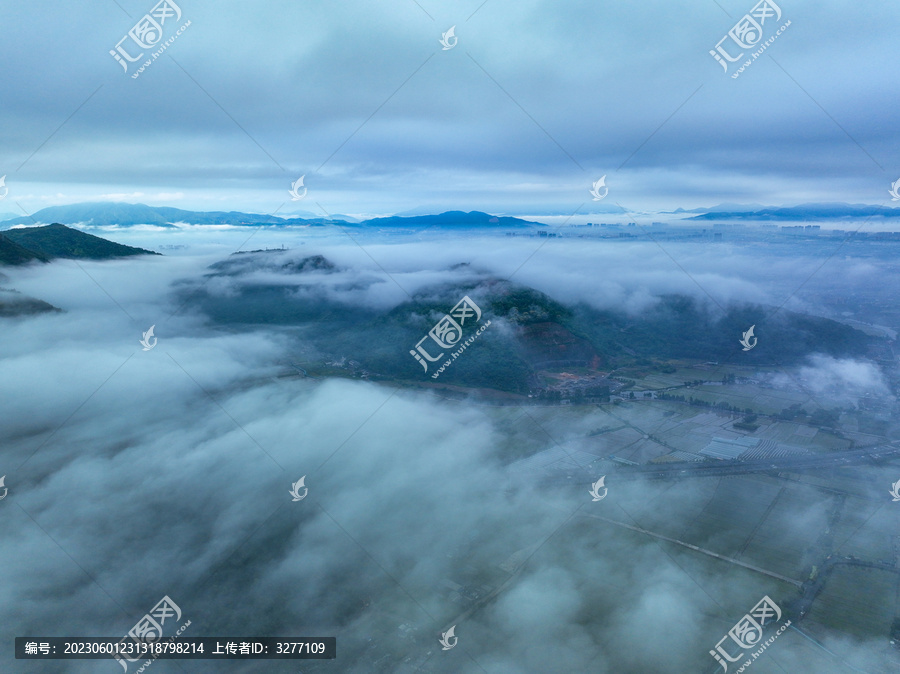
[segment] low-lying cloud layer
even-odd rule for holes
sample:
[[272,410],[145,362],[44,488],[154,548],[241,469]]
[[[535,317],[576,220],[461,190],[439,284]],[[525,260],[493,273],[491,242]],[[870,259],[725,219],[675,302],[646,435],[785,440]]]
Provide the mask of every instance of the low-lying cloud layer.
[[[706,651],[764,594],[787,598],[790,588],[770,579],[708,562],[588,516],[594,514],[648,528],[663,501],[670,521],[689,520],[709,493],[703,484],[683,482],[669,494],[666,484],[614,483],[606,502],[590,503],[587,474],[565,490],[509,477],[507,425],[530,424],[522,409],[503,412],[362,381],[279,378],[295,344],[277,330],[226,331],[196,315],[190,303],[179,311],[174,281],[199,281],[212,258],[205,255],[101,263],[67,262],[11,272],[9,284],[63,308],[66,312],[4,322],[0,383],[3,437],[0,461],[10,495],[0,503],[0,602],[6,607],[4,641],[24,635],[122,635],[165,594],[178,603],[192,624],[184,636],[297,635],[338,637],[338,660],[308,671],[370,672],[387,652],[406,654],[433,672],[691,671],[714,664]],[[621,249],[568,247],[550,243],[529,260],[539,242],[517,241],[499,251],[490,239],[389,246],[307,242],[301,252],[325,254],[340,270],[311,276],[337,298],[384,309],[435,283],[489,274],[506,275],[563,299],[639,312],[662,292],[700,292],[652,243]],[[683,260],[723,303],[738,297],[764,301],[768,292],[720,259],[707,262],[687,250]],[[285,662],[158,662],[154,671],[289,672],[303,668]],[[807,376],[822,386],[875,376],[864,364],[817,359]],[[470,616],[450,600],[448,586],[500,585],[513,572],[514,580]],[[784,635],[774,657],[783,668],[803,669],[802,637]],[[120,671],[114,662],[58,661],[59,672]],[[858,665],[873,658],[865,644],[828,643]],[[436,637],[457,620],[458,648],[442,653]],[[0,656],[7,671],[49,671],[11,658],[9,648]],[[309,495],[293,503],[287,490],[304,474]],[[155,323],[159,343],[143,352],[139,334]],[[543,449],[566,445],[569,437],[542,433]],[[265,271],[259,280],[308,283]],[[416,637],[401,637],[401,623],[417,628]],[[842,671],[826,657],[817,671]],[[449,271],[459,261],[471,267]]]

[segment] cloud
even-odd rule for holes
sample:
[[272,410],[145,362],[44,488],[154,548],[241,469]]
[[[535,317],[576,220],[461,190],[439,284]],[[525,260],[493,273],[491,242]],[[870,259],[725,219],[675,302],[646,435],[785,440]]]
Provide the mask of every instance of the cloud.
[[[9,75],[11,88],[26,93],[0,110],[0,126],[10,130],[11,165],[27,164],[8,179],[32,181],[38,193],[56,193],[56,185],[109,186],[108,193],[184,192],[186,205],[205,209],[224,202],[228,208],[269,212],[278,207],[290,182],[306,173],[310,191],[325,208],[340,212],[396,212],[436,199],[484,209],[550,207],[560,213],[575,211],[587,196],[587,185],[601,175],[610,174],[611,198],[632,209],[705,205],[735,200],[774,203],[832,200],[882,202],[888,185],[879,168],[898,148],[886,71],[868,65],[889,62],[899,53],[890,26],[899,9],[886,4],[879,18],[845,0],[829,2],[829,12],[783,6],[792,26],[768,51],[784,68],[762,58],[740,80],[731,80],[708,53],[752,2],[723,11],[714,4],[678,7],[656,0],[603,13],[585,0],[570,4],[565,11],[545,0],[519,3],[513,12],[489,5],[476,9],[426,7],[407,2],[378,8],[360,0],[349,0],[339,8],[302,6],[285,0],[256,7],[229,0],[214,5],[182,7],[192,26],[136,81],[108,53],[134,22],[116,6],[66,14],[35,12],[27,7],[9,13],[0,53],[9,62],[36,40],[45,46]],[[443,53],[437,39],[455,24],[460,47]],[[821,38],[840,34],[840,44]]]
[[[871,362],[852,359],[839,359],[821,354],[814,354],[809,357],[809,365],[800,367],[797,372],[797,378],[806,389],[818,395],[828,393],[830,397],[846,402],[854,401],[861,396],[890,396],[890,389],[879,367]],[[787,376],[779,375],[777,382],[781,385],[788,385]]]
[[[815,259],[770,260],[763,275],[758,274],[759,258],[730,248],[724,256],[709,256],[707,247],[671,242],[659,243],[644,239],[628,242],[553,240],[523,237],[505,237],[500,247],[496,237],[473,234],[464,238],[433,231],[431,237],[407,243],[376,234],[352,231],[354,246],[339,232],[324,232],[313,241],[296,234],[278,233],[278,242],[305,241],[305,245],[279,255],[270,253],[273,267],[319,253],[338,266],[338,272],[290,275],[263,268],[235,279],[221,278],[205,286],[215,292],[234,293],[234,284],[275,284],[322,293],[334,301],[387,309],[440,285],[476,284],[495,277],[535,288],[564,303],[582,302],[599,309],[623,310],[636,316],[652,307],[662,295],[679,294],[695,297],[715,313],[734,302],[781,304],[785,298],[784,288],[797,281],[797,269],[814,268]],[[803,302],[793,298],[789,308],[803,308]]]
[[[454,671],[651,671],[667,665],[680,672],[713,664],[706,651],[773,585],[767,578],[673,554],[655,541],[585,515],[600,512],[613,519],[644,525],[659,518],[678,529],[713,497],[701,483],[682,483],[673,498],[666,483],[609,482],[610,498],[591,505],[586,488],[553,490],[529,477],[512,479],[505,466],[521,454],[509,429],[522,425],[522,410],[446,400],[388,384],[286,377],[284,363],[304,347],[303,336],[255,325],[239,332],[206,322],[189,302],[182,310],[173,283],[197,281],[233,238],[246,240],[246,232],[172,233],[197,248],[182,256],[107,262],[67,262],[9,271],[11,285],[63,308],[65,313],[4,322],[4,349],[0,357],[0,399],[4,415],[0,459],[11,495],[2,502],[0,600],[6,608],[4,638],[26,635],[122,635],[165,594],[178,603],[192,624],[186,635],[338,635],[341,671],[362,672],[390,652]],[[662,293],[691,287],[651,244],[592,248],[549,243],[526,262],[541,242],[519,239],[502,249],[486,238],[389,245],[311,238],[284,258],[322,252],[343,270],[311,277],[334,297],[383,309],[406,298],[371,258],[412,294],[446,281],[510,274],[559,298],[638,310]],[[698,278],[714,282],[723,301],[754,285],[721,261],[687,260]],[[529,438],[541,450],[568,445],[602,422],[589,418],[577,423],[556,422]],[[868,372],[859,363],[818,359],[811,368],[860,386]],[[487,593],[509,581],[502,591],[469,616],[455,592]],[[191,671],[259,671],[259,664],[193,662]],[[457,620],[458,648],[440,652],[437,634]],[[137,341],[148,326],[155,323],[158,347],[144,353]],[[309,497],[294,504],[287,490],[305,474]],[[93,671],[94,663],[57,661],[61,672]],[[846,657],[856,657],[866,644],[832,644]],[[226,293],[232,280],[212,280],[207,287]],[[282,277],[264,270],[249,278],[268,282]],[[157,238],[146,232],[128,232],[128,242]],[[416,637],[401,637],[399,624],[413,625]],[[500,568],[518,554],[518,569]],[[282,282],[302,287],[310,283],[287,277]],[[19,661],[16,671],[41,671]],[[652,271],[639,277],[638,261]],[[472,266],[449,271],[460,260]]]

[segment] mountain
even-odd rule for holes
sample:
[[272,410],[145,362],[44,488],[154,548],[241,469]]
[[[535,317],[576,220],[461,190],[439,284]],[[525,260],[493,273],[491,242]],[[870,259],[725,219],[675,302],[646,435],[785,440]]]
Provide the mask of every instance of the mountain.
[[847,220],[873,217],[894,218],[900,218],[900,208],[891,208],[861,204],[831,203],[808,203],[793,207],[766,207],[755,211],[721,210],[710,211],[687,219],[688,220],[751,220],[770,221],[775,220],[794,221],[817,220]]
[[[584,304],[564,303],[530,287],[489,276],[461,284],[448,282],[425,288],[395,307],[384,309],[358,301],[383,280],[367,275],[353,277],[323,256],[299,257],[297,251],[262,251],[233,256],[211,267],[211,275],[228,275],[228,285],[206,283],[206,278],[178,289],[215,325],[252,329],[261,324],[303,327],[296,349],[310,364],[311,371],[328,372],[329,363],[343,362],[380,380],[430,382],[437,366],[450,356],[451,349],[427,370],[409,352],[428,335],[438,317],[448,314],[464,295],[472,299],[483,313],[479,324],[494,323],[439,379],[439,383],[523,394],[542,386],[539,372],[556,367],[581,367],[598,372],[619,368],[664,366],[671,359],[727,362],[734,361],[753,366],[798,365],[814,352],[843,358],[864,356],[875,339],[842,323],[782,310],[769,319],[773,307],[734,304],[718,319],[697,300],[679,295],[663,296],[655,307],[636,317],[622,311],[600,310]],[[760,346],[744,354],[738,340],[749,325],[755,325]],[[441,351],[429,337],[427,347],[435,358]],[[474,334],[468,323],[463,326],[466,339]],[[263,270],[278,274],[259,274]]]
[[[46,226],[14,229],[0,233],[0,265],[19,265],[34,262],[48,262],[55,258],[84,259],[106,259],[138,255],[158,255],[158,253],[116,243],[56,223]],[[26,316],[44,313],[62,311],[45,301],[24,295],[13,289],[0,287],[0,317]],[[8,277],[0,272],[0,282],[9,281]]]
[[[348,225],[356,227],[415,227],[452,226],[456,228],[475,227],[493,227],[502,228],[544,225],[513,217],[498,217],[482,212],[447,211],[439,214],[424,214],[412,217],[396,216],[369,219],[361,222],[354,217],[343,215],[334,215],[330,217],[287,217],[292,214],[272,216],[233,211],[227,212],[200,212],[167,207],[154,207],[141,204],[98,202],[89,202],[78,204],[48,207],[38,211],[30,217],[20,217],[0,222],[0,227],[10,227],[40,223],[56,223],[94,227],[107,226],[129,227],[139,225],[150,225],[162,227],[174,227],[180,223],[193,225],[296,226],[324,226],[332,224]],[[315,215],[307,211],[295,211],[302,215]]]
[[[63,206],[53,206],[39,210],[32,217],[14,217],[0,222],[0,228],[24,225],[58,223],[93,227],[108,226],[129,227],[139,225],[174,227],[181,223],[192,225],[281,226],[326,226],[331,224],[348,225],[356,227],[401,228],[452,227],[457,229],[488,227],[497,228],[546,226],[539,223],[511,216],[496,216],[478,211],[446,210],[438,213],[423,206],[388,217],[373,218],[362,221],[347,215],[335,214],[328,217],[316,217],[313,212],[301,210],[272,216],[234,211],[192,211],[169,207],[155,207],[142,204],[88,202]],[[685,220],[775,220],[794,221],[878,217],[891,218],[900,217],[900,208],[885,208],[862,204],[814,203],[791,207],[767,207],[757,204],[740,204],[724,203],[711,208],[677,209],[671,214],[697,214]],[[626,210],[616,205],[589,201],[579,210],[579,215],[626,214]],[[560,215],[558,209],[530,207],[527,211],[532,215]],[[498,209],[499,212],[522,212],[518,209]]]
[[6,264],[20,264],[33,259],[43,261],[55,258],[84,259],[103,259],[139,255],[160,255],[155,252],[120,244],[55,223],[50,225],[7,230],[0,235],[4,241],[10,241],[16,248],[5,246],[0,240],[0,256],[5,251],[10,255],[30,254],[30,258]]
[[359,226],[387,228],[418,227],[451,227],[455,229],[478,227],[505,228],[514,227],[546,227],[543,224],[506,216],[499,217],[478,211],[465,212],[461,211],[448,211],[440,214],[404,217],[396,216],[369,219],[362,222]]
[[[441,205],[431,205],[419,206],[400,212],[393,213],[395,217],[425,216],[454,210],[454,206],[445,204]],[[457,209],[460,205],[456,205]]]
[[283,210],[279,211],[279,217],[285,217],[289,215],[305,218],[316,218],[320,216],[313,212],[301,209],[297,210],[289,211]]
[[48,257],[40,253],[30,250],[10,239],[0,234],[0,265],[16,265],[25,264],[35,261],[45,262],[50,261]]
[[[0,226],[28,225],[35,222],[42,223],[82,224],[88,226],[101,226],[114,225],[126,227],[138,225],[153,225],[163,227],[173,227],[177,223],[205,225],[218,224],[249,225],[284,224],[286,220],[280,217],[240,212],[198,212],[169,207],[155,207],[142,204],[136,204],[101,202],[87,202],[85,203],[49,207],[39,210],[30,217],[22,217],[0,222]],[[308,222],[328,221],[320,218]],[[308,220],[301,220],[300,224],[307,224]],[[287,220],[292,223],[298,219]]]
[[288,274],[316,271],[332,272],[338,269],[334,264],[321,255],[313,255],[296,261],[291,257],[286,257],[279,249],[271,250],[240,251],[231,254],[229,258],[215,263],[209,266],[210,272],[206,277],[223,276],[238,276],[253,272],[265,271]]
[[22,294],[17,291],[0,287],[0,317],[8,317],[39,314],[41,313],[60,312],[61,310],[46,302]]
[[[196,225],[243,225],[254,226],[277,225],[325,225],[335,221],[357,222],[355,218],[344,216],[301,218],[290,218],[232,211],[227,212],[217,211],[207,212],[186,210],[169,207],[155,207],[142,204],[99,202],[87,202],[71,205],[47,207],[36,212],[30,217],[18,217],[0,222],[0,228],[37,223],[59,223],[71,225],[129,227],[139,225],[150,225],[162,227],[175,227],[177,223]],[[297,211],[305,215],[316,216],[309,211]]]
[[716,206],[710,207],[703,207],[686,210],[682,208],[678,208],[673,211],[668,211],[662,212],[669,214],[678,214],[689,213],[702,214],[714,212],[729,212],[742,213],[759,211],[767,207],[761,204],[722,203]]
[[141,204],[130,204],[99,202],[89,202],[77,204],[47,207],[36,212],[30,217],[20,217],[0,222],[0,226],[10,227],[20,225],[60,223],[69,225],[80,224],[95,226],[114,224],[129,226],[137,224],[147,224],[161,226],[170,226],[167,219],[154,208]]

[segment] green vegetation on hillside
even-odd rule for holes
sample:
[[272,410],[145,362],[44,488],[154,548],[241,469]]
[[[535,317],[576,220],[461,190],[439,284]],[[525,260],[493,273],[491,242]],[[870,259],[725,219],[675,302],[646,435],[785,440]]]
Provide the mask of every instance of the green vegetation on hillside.
[[22,294],[17,291],[8,289],[0,288],[0,317],[7,317],[31,315],[52,312],[60,312],[61,310],[46,302]]
[[139,255],[158,255],[158,253],[138,248],[120,244],[56,223],[50,225],[6,230],[1,236],[32,254],[35,259],[46,260],[54,258],[83,259],[103,259]]
[[36,261],[47,262],[48,258],[42,254],[30,250],[10,239],[0,234],[0,264],[7,265],[18,265],[25,264]]
[[[770,311],[763,306],[731,306],[725,316],[708,310],[697,300],[681,296],[663,296],[655,307],[638,316],[580,305],[568,307],[539,291],[497,279],[484,279],[474,284],[431,287],[388,311],[335,299],[335,289],[327,282],[302,285],[250,282],[246,275],[261,268],[289,275],[333,273],[337,267],[321,256],[289,261],[275,253],[264,252],[235,256],[213,266],[213,274],[232,276],[234,283],[226,294],[210,294],[206,287],[192,295],[212,321],[222,324],[272,324],[303,327],[305,347],[312,347],[320,361],[346,359],[356,361],[355,370],[376,378],[494,389],[522,394],[540,392],[545,386],[536,373],[549,367],[584,368],[588,371],[617,369],[675,371],[668,359],[732,362],[760,367],[798,363],[814,352],[844,357],[864,354],[871,338],[847,326],[828,320],[782,311],[776,319],[765,320]],[[462,340],[451,349],[442,349],[429,337],[422,344],[430,355],[441,359],[428,364],[428,371],[410,353],[435,325],[467,294],[484,312],[478,325],[493,323],[435,379],[431,376],[476,329],[465,323]],[[751,352],[742,352],[739,340],[742,332],[755,323],[760,344]],[[589,397],[602,399],[609,393],[600,388]],[[361,286],[342,290],[363,290]]]

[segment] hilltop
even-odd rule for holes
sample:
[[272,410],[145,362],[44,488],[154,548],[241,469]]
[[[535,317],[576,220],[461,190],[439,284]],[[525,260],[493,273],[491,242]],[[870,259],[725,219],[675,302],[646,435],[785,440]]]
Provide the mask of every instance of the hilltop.
[[395,216],[369,219],[362,222],[361,226],[370,226],[390,228],[397,227],[450,227],[457,229],[475,227],[504,228],[517,227],[546,227],[546,225],[514,217],[504,216],[498,217],[484,212],[476,211],[467,212],[459,211],[449,211],[433,215],[407,216]]
[[4,288],[0,288],[0,317],[7,317],[26,316],[47,313],[61,312],[62,310],[44,301],[24,295],[14,290]]
[[[655,307],[636,317],[617,311],[561,302],[535,289],[490,276],[462,284],[449,283],[426,287],[395,307],[383,309],[352,299],[380,280],[364,277],[348,284],[345,270],[321,255],[300,258],[292,251],[262,251],[234,256],[211,266],[209,275],[231,277],[225,293],[204,282],[180,289],[214,324],[251,327],[263,324],[304,327],[303,351],[316,354],[314,363],[338,362],[347,357],[373,377],[393,381],[432,381],[409,351],[426,336],[439,317],[447,313],[463,296],[469,296],[483,311],[483,323],[489,320],[495,325],[440,378],[440,383],[524,394],[537,387],[540,372],[549,368],[579,366],[595,372],[631,366],[662,367],[670,360],[686,359],[725,362],[739,357],[742,364],[759,367],[800,364],[811,352],[841,357],[862,357],[873,339],[848,326],[829,320],[782,310],[768,320],[772,307],[735,303],[720,317],[713,317],[698,300],[678,295],[663,296]],[[761,346],[744,354],[738,341],[742,331],[755,324]],[[276,273],[261,281],[260,271]]]
[[34,261],[46,262],[54,258],[77,259],[106,259],[138,255],[160,255],[152,251],[120,244],[56,223],[44,226],[7,230],[0,234],[0,264],[22,264]]

